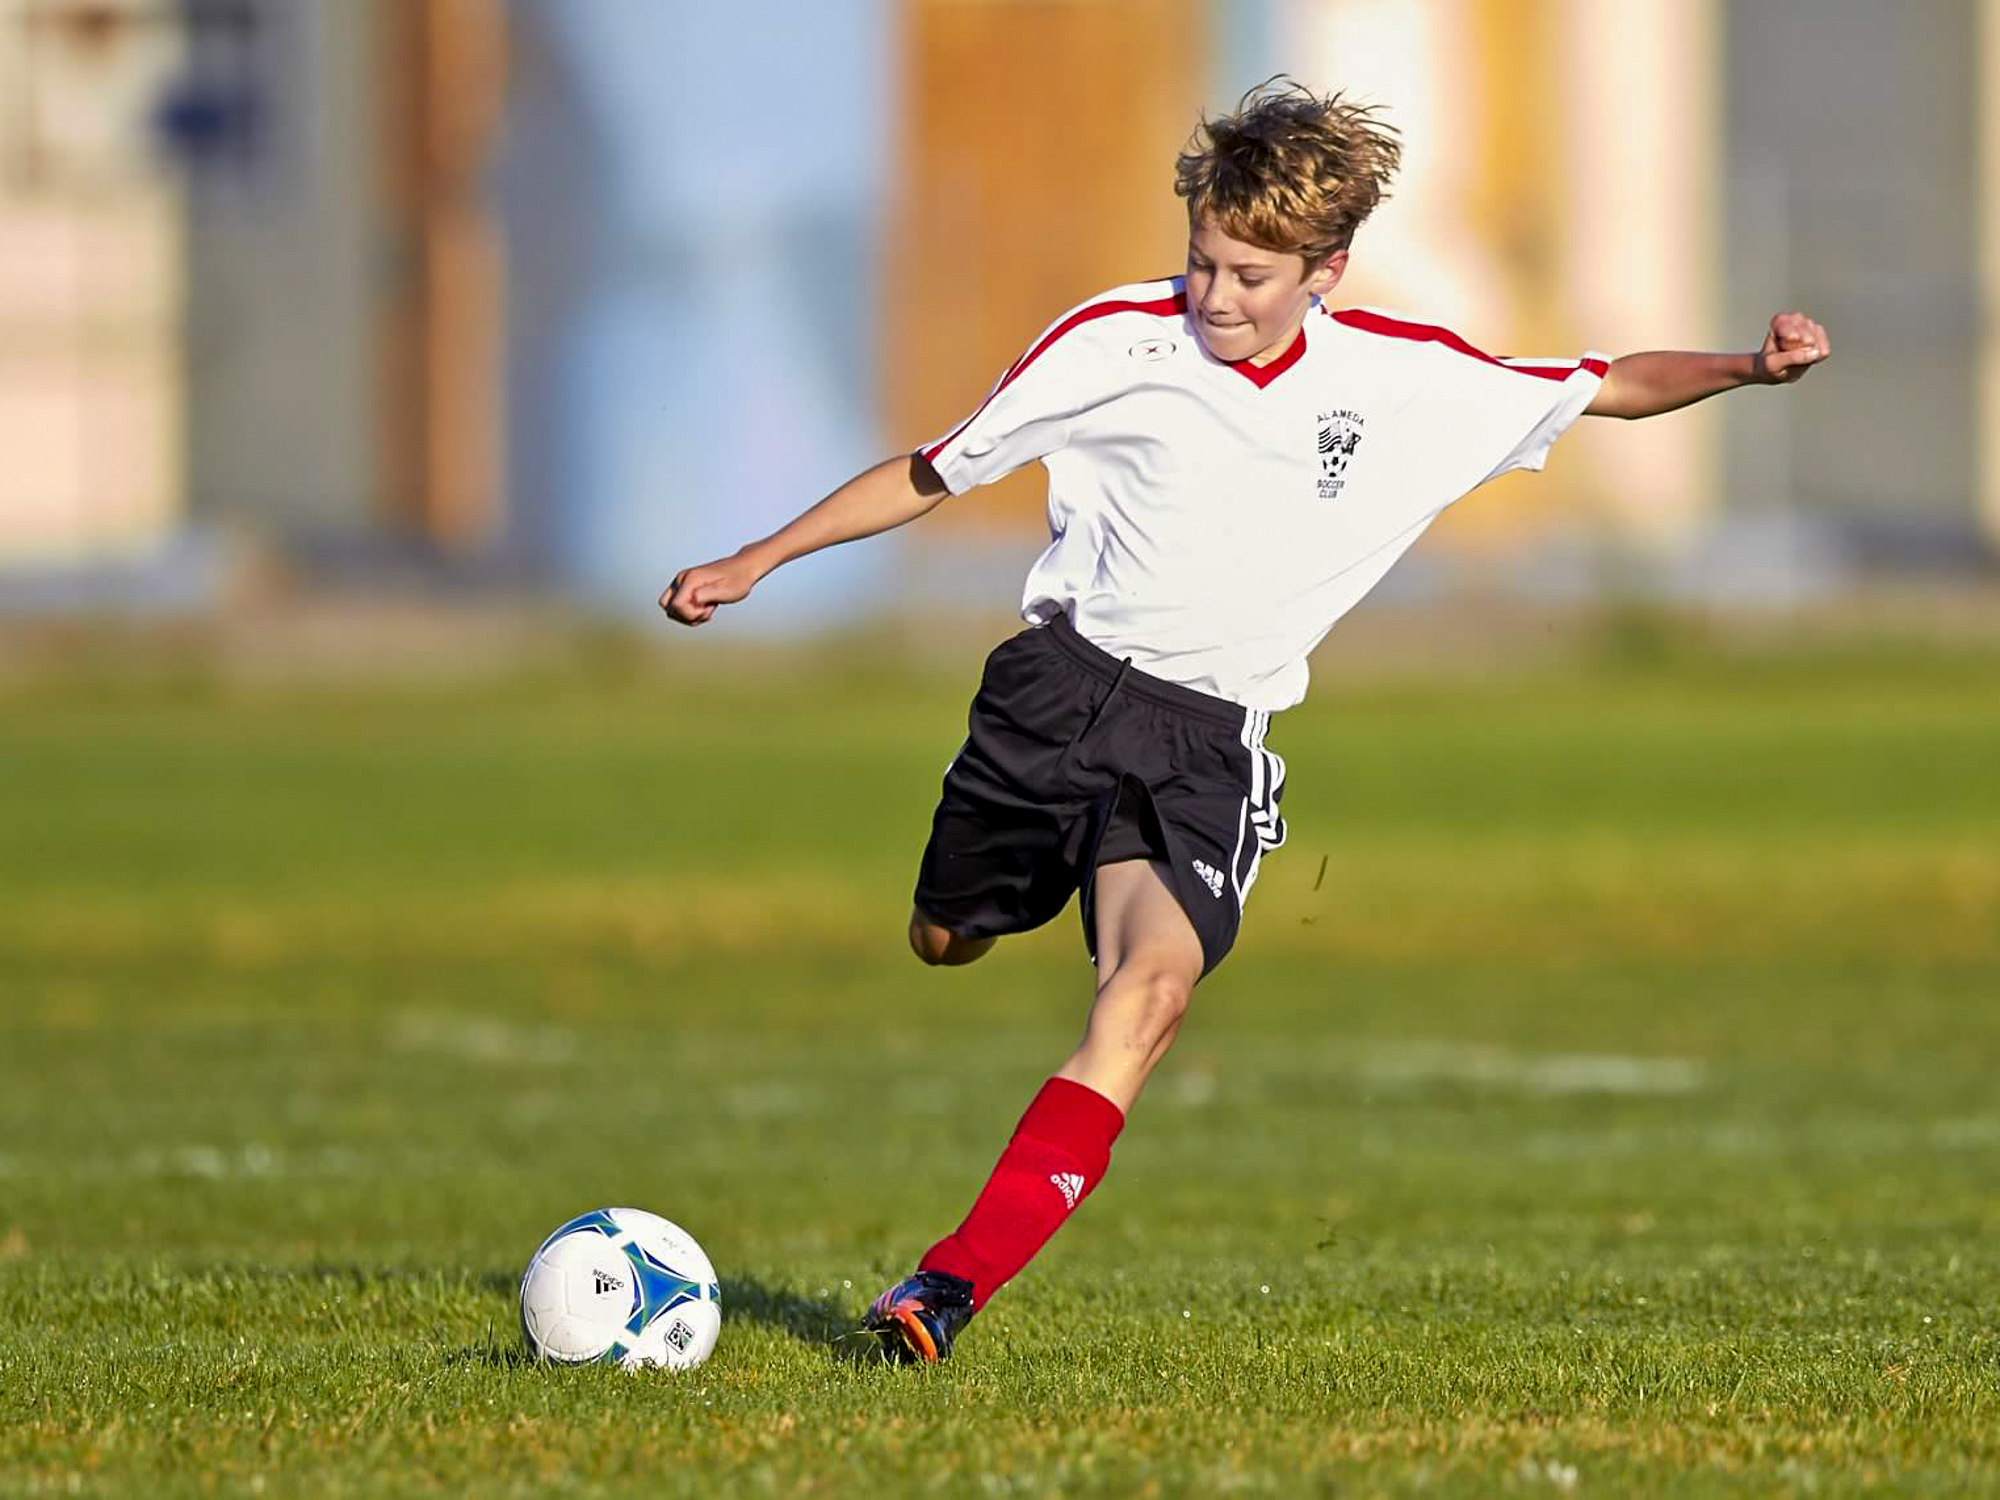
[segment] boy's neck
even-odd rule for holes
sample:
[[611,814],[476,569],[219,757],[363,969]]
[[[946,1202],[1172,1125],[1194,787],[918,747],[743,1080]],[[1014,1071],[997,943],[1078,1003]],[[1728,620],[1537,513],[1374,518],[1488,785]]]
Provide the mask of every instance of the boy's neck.
[[1260,368],[1268,365],[1288,352],[1296,341],[1303,326],[1306,314],[1310,312],[1311,306],[1310,302],[1305,312],[1289,325],[1285,332],[1264,349],[1246,359],[1244,363]]

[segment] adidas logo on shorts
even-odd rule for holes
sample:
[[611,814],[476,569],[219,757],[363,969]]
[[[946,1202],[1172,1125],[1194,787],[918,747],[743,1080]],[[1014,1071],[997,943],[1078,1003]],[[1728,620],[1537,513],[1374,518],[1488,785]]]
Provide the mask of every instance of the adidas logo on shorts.
[[1085,1179],[1082,1174],[1070,1173],[1052,1173],[1049,1179],[1062,1193],[1066,1201],[1066,1207],[1071,1210],[1076,1207],[1085,1185]]
[[1209,888],[1213,896],[1219,899],[1222,893],[1223,883],[1223,875],[1218,869],[1200,860],[1194,860],[1192,864],[1197,875]]

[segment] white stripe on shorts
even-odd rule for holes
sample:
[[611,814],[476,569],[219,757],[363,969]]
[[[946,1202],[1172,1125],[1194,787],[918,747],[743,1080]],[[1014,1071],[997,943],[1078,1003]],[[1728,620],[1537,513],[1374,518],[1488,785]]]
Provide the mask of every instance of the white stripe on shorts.
[[[1231,859],[1231,879],[1240,913],[1255,882],[1264,852],[1280,847],[1284,841],[1284,828],[1276,810],[1285,775],[1284,760],[1263,746],[1270,719],[1268,711],[1246,710],[1244,724],[1239,739],[1251,761],[1251,784],[1240,811],[1237,843]],[[1244,856],[1246,836],[1253,838],[1246,867]]]

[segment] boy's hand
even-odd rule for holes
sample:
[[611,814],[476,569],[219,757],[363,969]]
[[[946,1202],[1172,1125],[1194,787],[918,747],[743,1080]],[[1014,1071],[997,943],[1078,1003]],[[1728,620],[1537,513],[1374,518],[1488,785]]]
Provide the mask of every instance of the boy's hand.
[[691,626],[707,623],[719,606],[743,600],[762,577],[787,561],[833,545],[877,534],[909,522],[933,509],[950,491],[922,454],[901,454],[865,470],[775,533],[720,560],[680,571],[659,599],[660,606],[674,621]]
[[705,623],[721,604],[737,602],[746,597],[761,576],[761,570],[738,554],[715,562],[681,570],[659,598],[660,607],[675,621],[692,626]]
[[1830,345],[1823,327],[1802,313],[1784,312],[1773,317],[1756,362],[1756,373],[1758,382],[1768,384],[1790,384],[1802,379],[1814,365],[1830,356]]

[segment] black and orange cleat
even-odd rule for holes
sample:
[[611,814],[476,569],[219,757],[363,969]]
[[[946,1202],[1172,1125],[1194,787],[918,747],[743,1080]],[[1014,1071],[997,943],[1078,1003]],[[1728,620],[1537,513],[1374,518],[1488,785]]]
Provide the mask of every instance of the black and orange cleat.
[[878,1337],[887,1357],[897,1363],[937,1363],[949,1357],[954,1340],[974,1313],[972,1282],[942,1271],[919,1271],[890,1287],[872,1304],[863,1321],[863,1330]]

